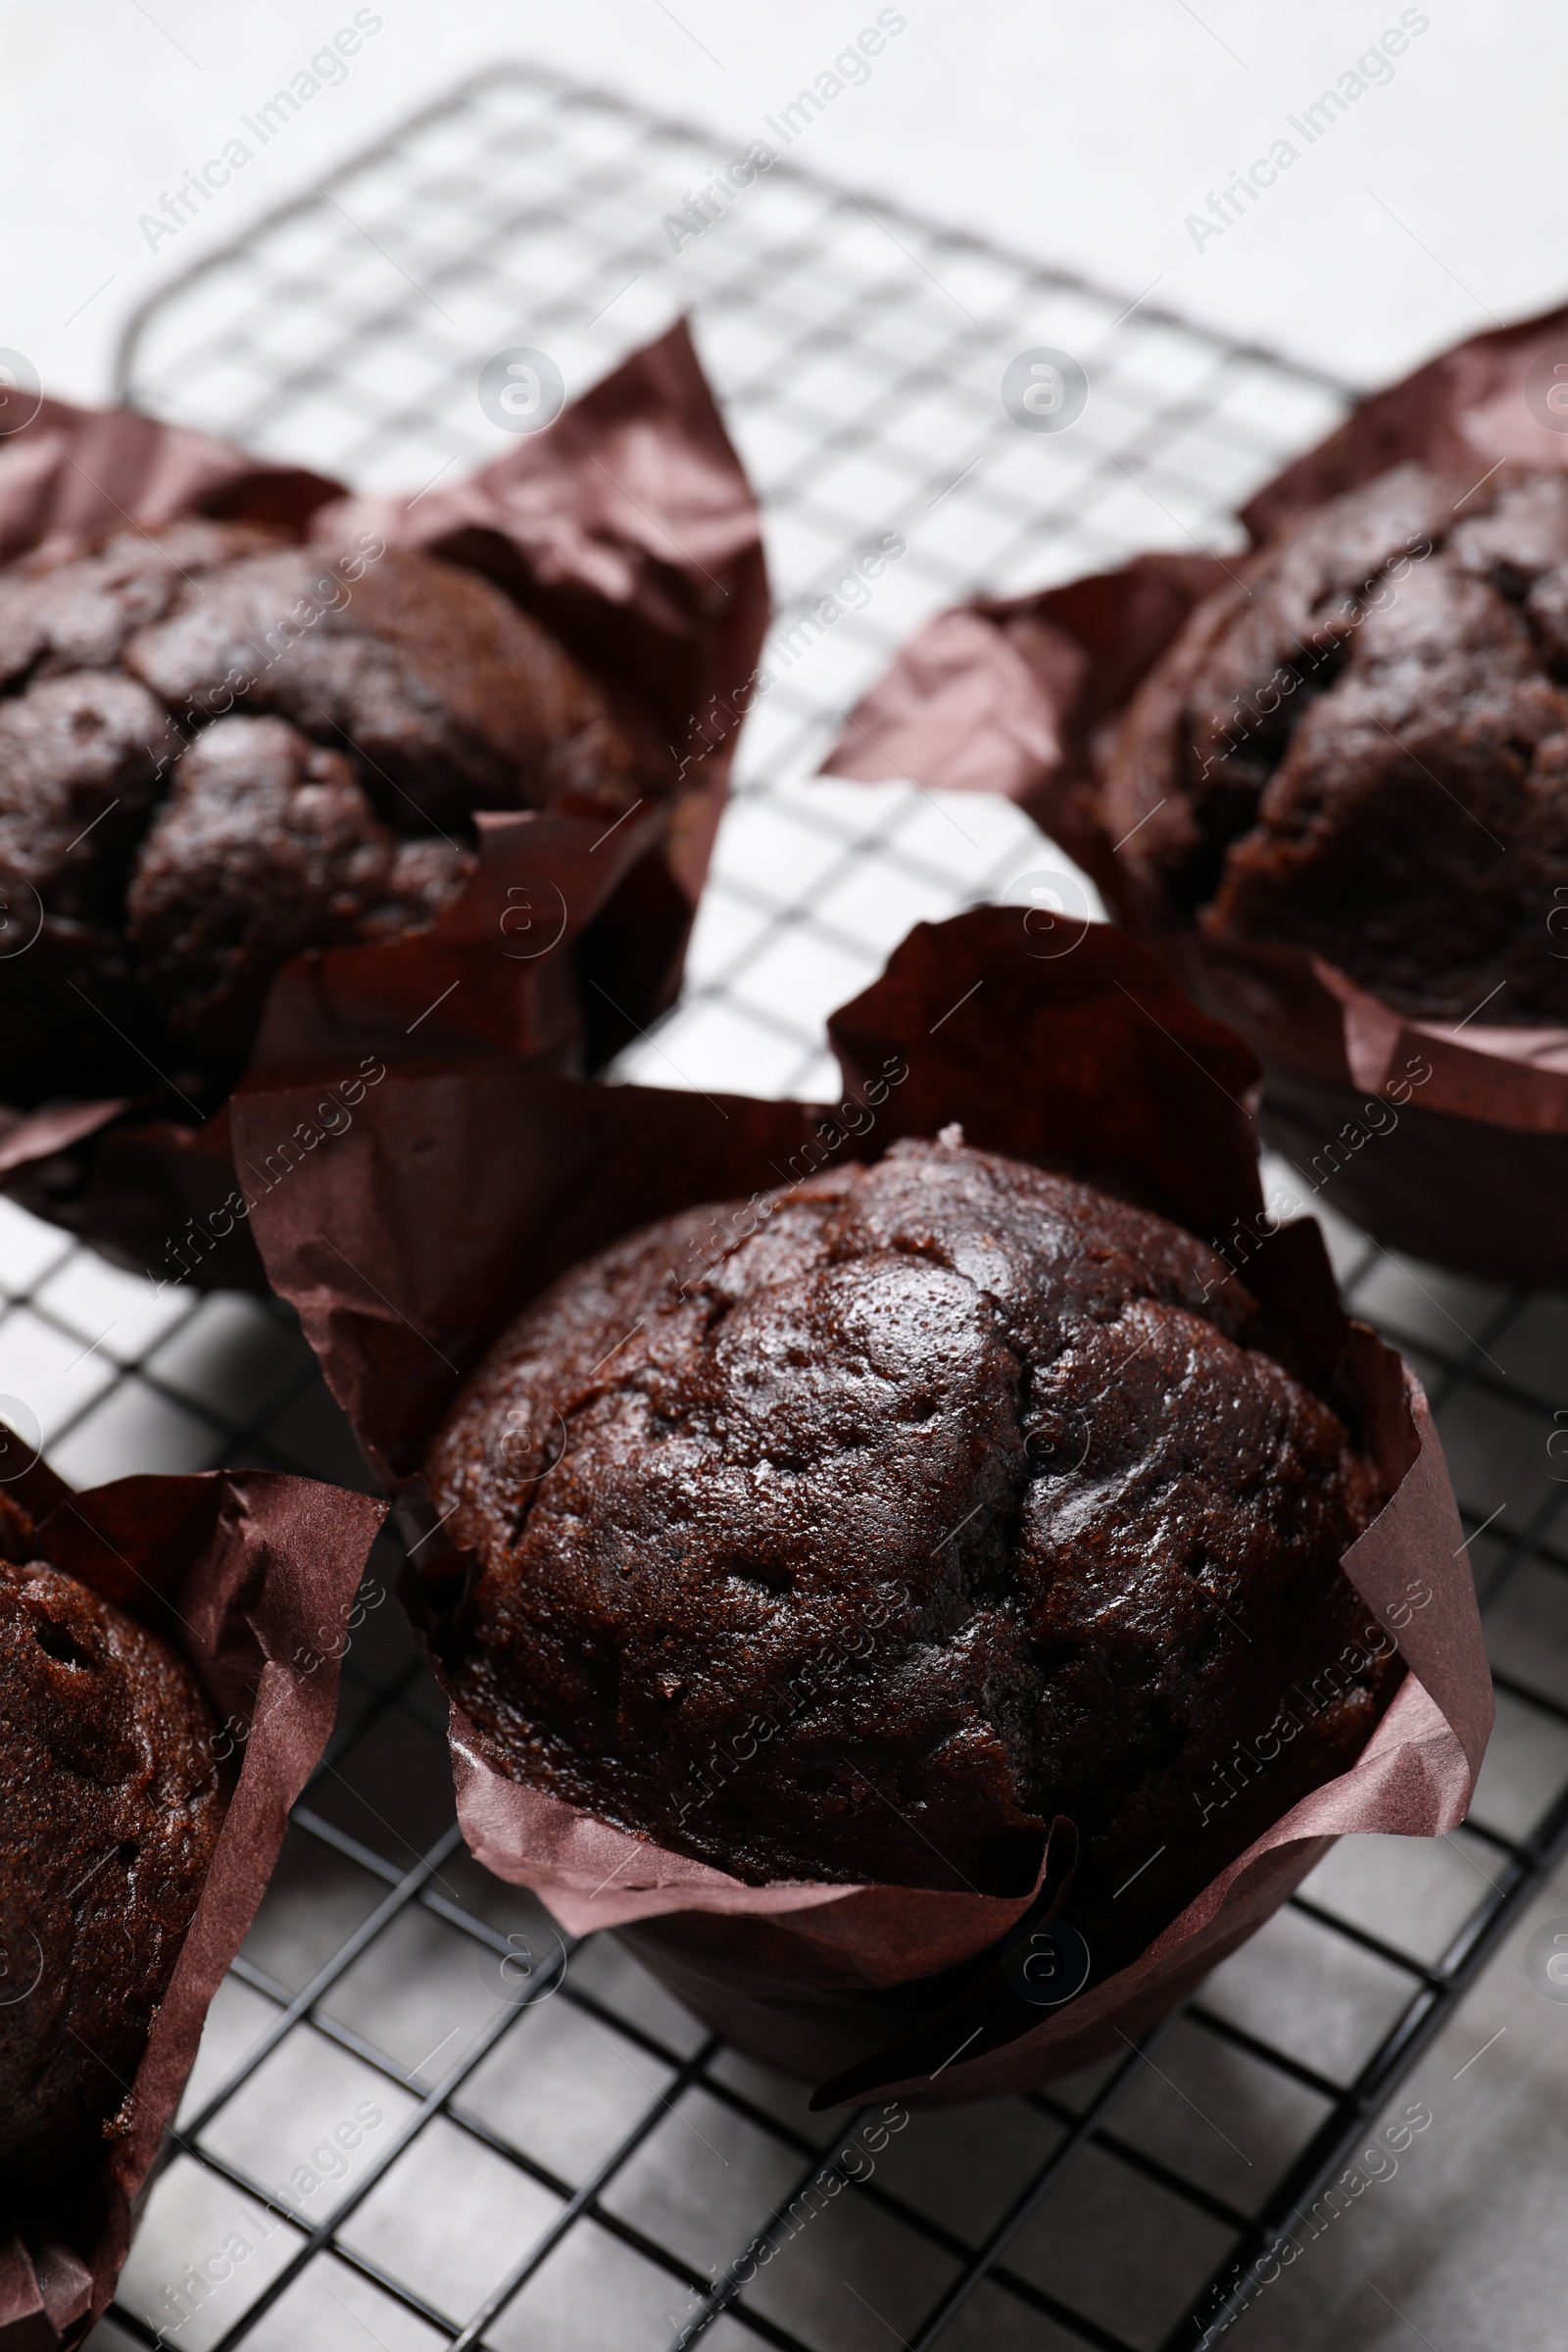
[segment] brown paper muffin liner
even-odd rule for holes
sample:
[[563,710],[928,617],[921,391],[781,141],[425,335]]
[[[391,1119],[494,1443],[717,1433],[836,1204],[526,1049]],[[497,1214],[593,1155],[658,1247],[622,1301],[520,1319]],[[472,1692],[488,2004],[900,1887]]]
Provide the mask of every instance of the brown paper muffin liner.
[[[466,1561],[441,1533],[418,1474],[425,1446],[467,1370],[532,1296],[577,1261],[644,1223],[699,1203],[746,1201],[841,1159],[875,1160],[893,1141],[961,1123],[967,1142],[1095,1182],[1211,1240],[1296,1340],[1381,1467],[1392,1499],[1345,1558],[1345,1568],[1410,1669],[1354,1768],[1298,1805],[1228,1866],[1135,1963],[1059,2009],[1044,2004],[1042,1977],[1073,1948],[1048,1927],[1072,1872],[1073,1829],[1057,1821],[1032,1896],[1011,1900],[890,1886],[750,1884],[641,1839],[509,1777],[474,1725],[454,1709],[451,1733],[460,1816],[472,1850],[492,1871],[536,1892],[569,1934],[612,1926],[696,2013],[755,2057],[824,2083],[824,2100],[895,2084],[908,2096],[962,2099],[1013,2089],[1076,2067],[1163,2011],[1274,1910],[1337,1836],[1348,1831],[1436,1835],[1461,1820],[1491,1727],[1491,1688],[1456,1510],[1420,1386],[1376,1335],[1345,1318],[1315,1224],[1275,1229],[1261,1199],[1250,1111],[1258,1065],[1242,1041],[1189,1002],[1154,956],[1122,931],[1085,924],[1068,954],[1039,960],[1021,910],[986,908],[911,932],[877,984],[829,1022],[847,1090],[838,1107],[586,1084],[485,1061],[393,1070],[361,1119],[255,1210],[256,1234],[275,1289],[295,1303],[331,1387],[398,1500],[417,1567],[405,1592],[439,1677],[462,1656]],[[242,1158],[293,1124],[308,1094],[256,1081],[234,1100],[234,1131]],[[715,1210],[714,1248],[736,1228]]]
[[334,1718],[344,1629],[370,1544],[386,1513],[382,1502],[307,1480],[264,1471],[131,1477],[77,1494],[38,1462],[5,1488],[37,1521],[39,1556],[97,1591],[177,1648],[197,1676],[217,1718],[221,1756],[239,1758],[237,1775],[203,1891],[125,2105],[129,2129],[105,2150],[94,2178],[75,2180],[60,2210],[20,2227],[0,2217],[0,2352],[69,2352],[108,2307],[197,2050],[209,2003],[251,1925],[282,1843],[290,1808],[322,1752]]
[[[127,411],[86,411],[45,399],[32,421],[0,441],[0,561],[193,514],[266,522],[326,549],[365,535],[477,568],[552,629],[605,689],[657,793],[617,826],[554,812],[479,816],[480,863],[469,887],[429,931],[399,942],[307,954],[283,968],[271,990],[251,1066],[309,1068],[328,1085],[415,1053],[517,1054],[550,1069],[595,1068],[673,999],[766,622],[767,593],[757,506],[682,320],[630,358],[543,430],[466,479],[396,497],[354,498],[330,481]],[[62,1070],[62,1100],[29,1111],[9,1108],[0,1065],[0,1189],[131,1269],[206,1287],[266,1288],[243,1207],[216,1234],[209,1221],[237,1189],[225,1109],[200,1127],[152,1071],[138,1100],[71,1101],[70,1070]]]
[[[926,787],[995,791],[1018,802],[1095,880],[1114,917],[1152,943],[1196,999],[1245,1034],[1266,1069],[1261,1131],[1298,1168],[1307,1198],[1320,1192],[1383,1242],[1490,1280],[1568,1283],[1568,1231],[1559,1211],[1568,1178],[1568,1031],[1410,1020],[1306,951],[1209,941],[1174,909],[1135,839],[1114,844],[1102,822],[1096,788],[1101,761],[1116,723],[1143,677],[1200,601],[1235,577],[1217,558],[1149,553],[1120,569],[1029,597],[977,601],[920,629],[852,716],[824,768],[869,782],[914,774]],[[1255,545],[1284,520],[1409,460],[1481,482],[1502,461],[1568,467],[1568,424],[1544,401],[1558,362],[1568,370],[1568,308],[1467,341],[1359,406],[1324,443],[1293,464],[1241,511]]]

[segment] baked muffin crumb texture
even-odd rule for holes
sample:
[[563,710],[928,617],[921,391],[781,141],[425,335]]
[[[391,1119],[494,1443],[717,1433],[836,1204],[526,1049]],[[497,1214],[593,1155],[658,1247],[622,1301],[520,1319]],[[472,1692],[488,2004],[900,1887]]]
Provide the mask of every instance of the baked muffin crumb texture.
[[[715,1213],[698,1210],[638,1232],[553,1286],[494,1348],[438,1431],[426,1467],[434,1507],[480,1565],[453,1691],[508,1771],[635,1832],[754,1881],[795,1877],[1014,1892],[1031,1884],[1050,1820],[1066,1813],[1084,1841],[1075,1903],[1109,1944],[1179,1909],[1259,1829],[1358,1753],[1389,1690],[1392,1659],[1312,1681],[1358,1642],[1368,1614],[1337,1563],[1383,1501],[1378,1477],[1331,1407],[1291,1375],[1253,1301],[1203,1243],[1161,1219],[1039,1169],[968,1149],[952,1131],[934,1144],[901,1142],[875,1166],[836,1168],[773,1197],[769,1213],[720,1210],[733,1246],[692,1279],[689,1241]],[[1268,1773],[1215,1809],[1216,1767],[1292,1705],[1301,1720]],[[1118,1907],[1114,1890],[1160,1848],[1132,1899]]]

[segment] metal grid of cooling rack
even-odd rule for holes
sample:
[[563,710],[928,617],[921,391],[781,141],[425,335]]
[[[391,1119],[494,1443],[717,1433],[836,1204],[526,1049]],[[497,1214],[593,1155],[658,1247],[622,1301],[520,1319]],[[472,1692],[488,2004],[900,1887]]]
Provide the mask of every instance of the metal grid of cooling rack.
[[[743,147],[518,68],[500,68],[439,103],[158,297],[129,322],[121,353],[120,389],[134,404],[368,487],[421,488],[511,446],[480,409],[475,379],[486,357],[521,345],[545,350],[574,396],[686,310],[730,428],[764,504],[777,618],[765,657],[776,683],[748,718],[736,773],[743,810],[715,866],[684,1006],[650,1056],[630,1056],[625,1073],[791,1093],[833,1083],[820,1052],[821,1016],[866,982],[913,919],[950,908],[955,859],[972,888],[982,821],[908,790],[847,802],[791,791],[828,750],[842,715],[915,624],[984,584],[1001,592],[1068,579],[1148,546],[1237,545],[1234,506],[1341,415],[1347,388],[1185,325],[1148,297],[1133,303],[808,175],[809,130],[711,226],[673,249],[663,221]],[[998,398],[1005,362],[1035,347],[1069,351],[1089,372],[1089,405],[1068,432],[1021,432]],[[844,617],[817,623],[852,556],[891,533],[908,547],[876,580],[832,598]],[[880,890],[863,889],[866,859],[882,866]]]
[[[852,2352],[894,2336],[910,2347],[1192,2346],[1253,2249],[1308,2200],[1426,2049],[1543,1882],[1568,1821],[1568,1570],[1550,1445],[1568,1332],[1563,1301],[1486,1292],[1394,1260],[1326,1217],[1351,1302],[1404,1348],[1432,1387],[1488,1604],[1502,1712],[1473,1824],[1448,1841],[1353,1840],[1142,2050],[1032,2098],[916,2117],[878,2154],[875,2173],[790,2235],[789,2207],[858,2130],[706,2037],[608,1936],[564,1951],[538,1909],[474,1867],[456,1838],[440,1704],[395,1610],[389,1544],[372,1561],[332,1747],[301,1805],[257,1926],[214,2007],[170,2167],[155,2187],[101,2345],[437,2346],[663,2347],[712,2313],[705,2342]],[[810,1094],[832,1084],[819,1016],[865,982],[902,932],[1063,861],[1016,812],[988,802],[806,782],[843,709],[915,621],[971,591],[1062,579],[1145,544],[1228,543],[1233,504],[1338,414],[1337,388],[813,178],[787,159],[677,260],[660,222],[737,147],[511,68],[449,98],[161,297],[126,336],[123,388],[142,405],[371,484],[416,483],[502,447],[473,397],[481,360],[521,340],[550,351],[574,391],[685,305],[766,510],[781,648],[858,543],[894,531],[908,544],[866,604],[821,631],[752,718],[680,1007],[620,1065],[648,1080]],[[258,1460],[363,1484],[364,1467],[286,1316],[270,1303],[152,1294],[0,1203],[0,1359],[69,1478]],[[1004,360],[1036,344],[1070,350],[1090,373],[1089,409],[1060,436],[1018,432],[996,397]],[[712,2297],[735,2255],[770,2227],[782,2250],[740,2293]]]

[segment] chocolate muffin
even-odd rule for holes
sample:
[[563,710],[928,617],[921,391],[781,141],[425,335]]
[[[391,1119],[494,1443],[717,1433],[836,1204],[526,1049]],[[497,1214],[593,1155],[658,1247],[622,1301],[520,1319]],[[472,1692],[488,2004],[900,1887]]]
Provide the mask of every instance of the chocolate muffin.
[[145,984],[177,1010],[177,1027],[206,1062],[242,1063],[258,1024],[271,977],[288,957],[312,946],[399,938],[426,926],[461,885],[470,861],[465,850],[438,837],[404,839],[377,819],[350,757],[321,747],[280,717],[225,716],[201,733],[177,763],[171,788],[139,846],[126,897],[127,929]]
[[1383,1502],[1377,1474],[1225,1263],[1185,1230],[1078,1183],[965,1147],[956,1129],[773,1194],[764,1212],[725,1206],[653,1224],[572,1271],[524,1312],[467,1383],[428,1450],[427,1484],[452,1540],[478,1562],[451,1689],[504,1770],[631,1832],[755,1882],[793,1878],[1016,1894],[1031,1887],[1052,1819],[1068,1815],[1083,1841],[1073,1907],[1100,1957],[1136,1950],[1267,1824],[1355,1759],[1398,1668],[1338,1562]]
[[1287,944],[1313,951],[1397,1008],[1416,1017],[1459,1018],[1484,1009],[1486,1023],[1554,1023],[1568,1018],[1568,476],[1505,466],[1478,484],[1405,465],[1282,526],[1229,586],[1200,608],[1140,689],[1110,753],[1102,802],[1108,834],[1153,870],[1169,901],[1215,939]]
[[165,1075],[198,1106],[219,1101],[243,1069],[271,976],[300,950],[396,938],[429,927],[473,868],[475,809],[555,807],[620,815],[637,798],[633,756],[598,690],[555,639],[478,573],[368,538],[346,553],[305,548],[252,524],[189,520],[150,534],[130,530],[85,553],[41,555],[0,572],[0,1094],[22,1105],[69,1093],[148,1093]]
[[0,2210],[7,2210],[70,2167],[84,2166],[123,2123],[129,2089],[195,1909],[225,1808],[211,1712],[189,1670],[167,1644],[88,1588],[38,1558],[29,1520],[0,1497]]

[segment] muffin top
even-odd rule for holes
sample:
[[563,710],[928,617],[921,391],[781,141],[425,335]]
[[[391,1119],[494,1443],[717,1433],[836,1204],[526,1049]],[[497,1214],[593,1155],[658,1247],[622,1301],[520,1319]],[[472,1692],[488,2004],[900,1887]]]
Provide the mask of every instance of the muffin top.
[[555,807],[621,814],[636,798],[632,755],[596,687],[551,635],[476,572],[366,537],[351,551],[302,547],[261,526],[192,519],[150,533],[129,530],[82,554],[38,556],[0,571],[0,895],[14,940],[44,919],[36,943],[0,957],[0,1094],[22,1103],[69,1091],[145,1093],[164,1071],[194,1100],[219,1098],[243,1068],[272,974],[301,949],[385,940],[429,926],[472,871],[475,809]]
[[[1241,1732],[1257,1728],[1366,1621],[1338,1558],[1382,1503],[1379,1480],[1333,1410],[1293,1375],[1248,1294],[1209,1249],[1172,1224],[1075,1182],[965,1147],[956,1129],[776,1193],[763,1209],[696,1210],[638,1232],[558,1281],[504,1336],[460,1396],[428,1451],[430,1496],[477,1569],[452,1690],[506,1771],[634,1832],[754,1882],[790,1877],[1016,1893],[1032,1885],[1047,1828],[1059,1812],[1081,1833],[1080,1902],[1105,1911],[1127,1871],[1167,1847],[1117,1920],[1169,1916],[1228,1859],[1193,1795]],[[1387,1683],[1372,1673],[1309,1719],[1264,1790],[1264,1821],[1359,1752]]]
[[215,1752],[213,1715],[189,1669],[169,1645],[87,1587],[37,1558],[30,1522],[0,1496],[0,2182],[19,2192],[70,2164],[87,2163],[125,2099],[197,1903],[219,1834],[225,1801]]
[[1110,751],[1102,796],[1106,826],[1156,873],[1171,901],[1214,937],[1296,945],[1315,952],[1404,1012],[1429,1018],[1465,1017],[1484,1005],[1486,1023],[1558,1022],[1568,1016],[1568,475],[1504,466],[1478,484],[1405,465],[1282,526],[1229,586],[1200,608],[1143,684]]

